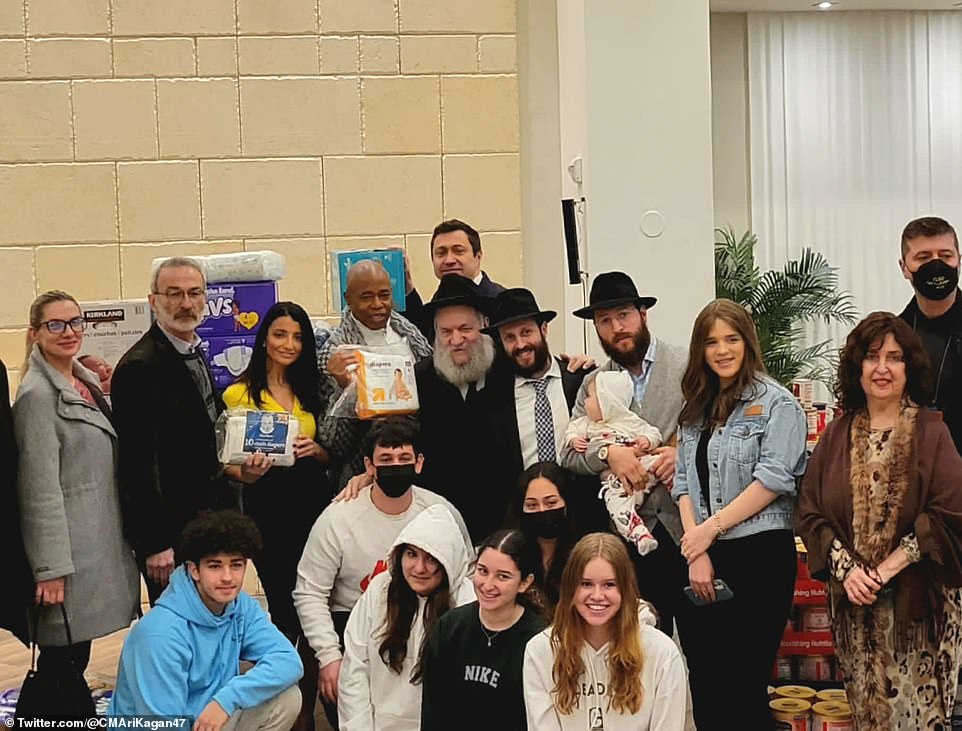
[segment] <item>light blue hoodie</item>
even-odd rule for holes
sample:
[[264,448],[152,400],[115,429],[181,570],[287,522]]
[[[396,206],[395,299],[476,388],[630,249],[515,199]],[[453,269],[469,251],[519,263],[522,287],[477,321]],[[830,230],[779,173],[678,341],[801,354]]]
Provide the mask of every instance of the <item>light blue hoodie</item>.
[[[153,608],[133,628],[126,639],[121,653],[117,684],[107,715],[183,715],[196,718],[210,701],[214,700],[229,714],[259,705],[296,683],[303,674],[303,667],[294,647],[272,623],[256,601],[242,591],[218,617],[205,606],[184,565],[173,571],[169,585]],[[239,660],[257,663],[246,674],[239,674]]]

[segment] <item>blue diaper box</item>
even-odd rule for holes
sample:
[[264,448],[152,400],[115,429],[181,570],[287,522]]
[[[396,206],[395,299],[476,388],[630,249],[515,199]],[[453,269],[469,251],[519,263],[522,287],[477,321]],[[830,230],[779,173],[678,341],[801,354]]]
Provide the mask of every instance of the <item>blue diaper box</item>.
[[387,271],[390,278],[394,311],[404,311],[406,307],[406,300],[403,250],[394,248],[385,249],[337,251],[331,253],[331,288],[333,309],[339,312],[346,306],[345,294],[347,270],[360,260],[371,259],[380,261]]
[[218,391],[222,391],[237,380],[247,367],[254,345],[255,333],[234,336],[218,337],[202,337],[201,348],[211,369],[215,386]]
[[269,308],[277,302],[277,283],[273,281],[226,283],[209,284],[207,288],[207,297],[203,321],[197,329],[198,336],[202,339],[217,337],[250,335],[252,339]]

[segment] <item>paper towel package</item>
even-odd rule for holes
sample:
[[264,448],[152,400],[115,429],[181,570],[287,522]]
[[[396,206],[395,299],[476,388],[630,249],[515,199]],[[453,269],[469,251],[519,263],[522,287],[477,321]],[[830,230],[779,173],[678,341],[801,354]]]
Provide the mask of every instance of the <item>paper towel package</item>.
[[264,250],[266,251],[240,252],[209,255],[202,257],[208,283],[274,281],[282,279],[285,273],[285,258],[277,252]]
[[404,311],[406,306],[406,293],[404,271],[404,253],[402,249],[389,248],[387,249],[336,251],[331,253],[331,278],[332,306],[336,311],[340,311],[347,305],[344,296],[347,271],[354,264],[361,260],[372,259],[380,261],[387,271],[390,278],[394,311]]
[[215,386],[221,392],[234,382],[246,369],[253,351],[255,335],[251,333],[235,336],[204,338],[201,343],[201,348],[210,366]]
[[[189,257],[204,269],[207,283],[274,281],[282,279],[285,273],[285,258],[277,252],[264,250],[266,251],[241,252],[207,255],[197,255]],[[151,280],[158,266],[170,257],[158,257],[152,260],[150,274]]]
[[243,464],[250,455],[256,452],[264,453],[277,466],[290,466],[295,462],[294,444],[299,432],[299,422],[287,413],[239,409],[235,409],[219,417],[224,426],[223,445],[220,456],[221,462],[227,464]]
[[202,339],[235,335],[256,334],[257,329],[268,309],[277,302],[277,283],[272,281],[250,282],[209,284],[207,288],[207,299],[202,323],[197,329],[197,333]]
[[80,303],[81,311],[87,323],[80,355],[96,355],[102,358],[112,366],[116,365],[125,352],[151,327],[152,315],[147,299],[136,300],[112,300]]

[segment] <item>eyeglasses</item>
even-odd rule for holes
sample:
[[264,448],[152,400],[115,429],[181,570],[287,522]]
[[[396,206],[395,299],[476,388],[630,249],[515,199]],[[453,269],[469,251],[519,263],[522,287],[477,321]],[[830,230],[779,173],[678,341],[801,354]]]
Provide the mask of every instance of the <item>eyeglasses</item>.
[[178,289],[169,289],[163,292],[154,292],[154,294],[161,295],[168,299],[173,300],[178,302],[183,300],[185,296],[191,301],[196,302],[205,296],[205,290],[201,288],[193,288],[186,291]]
[[53,319],[42,322],[41,325],[45,326],[50,333],[55,334],[62,334],[68,326],[74,333],[79,333],[83,332],[86,323],[84,317],[76,317],[69,320]]

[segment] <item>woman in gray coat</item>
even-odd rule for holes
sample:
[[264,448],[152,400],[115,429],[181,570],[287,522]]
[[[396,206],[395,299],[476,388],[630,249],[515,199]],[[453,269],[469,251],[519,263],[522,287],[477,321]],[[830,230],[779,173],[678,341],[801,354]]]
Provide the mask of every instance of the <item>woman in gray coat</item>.
[[[30,308],[29,350],[14,408],[14,428],[19,454],[18,494],[24,546],[36,586],[35,597],[40,667],[72,662],[82,673],[88,664],[91,640],[127,626],[135,615],[139,599],[138,575],[132,552],[124,539],[116,478],[116,437],[97,377],[75,361],[83,339],[84,322],[77,301],[65,292],[53,291],[40,295]],[[65,607],[73,644],[68,644],[60,603]]]

